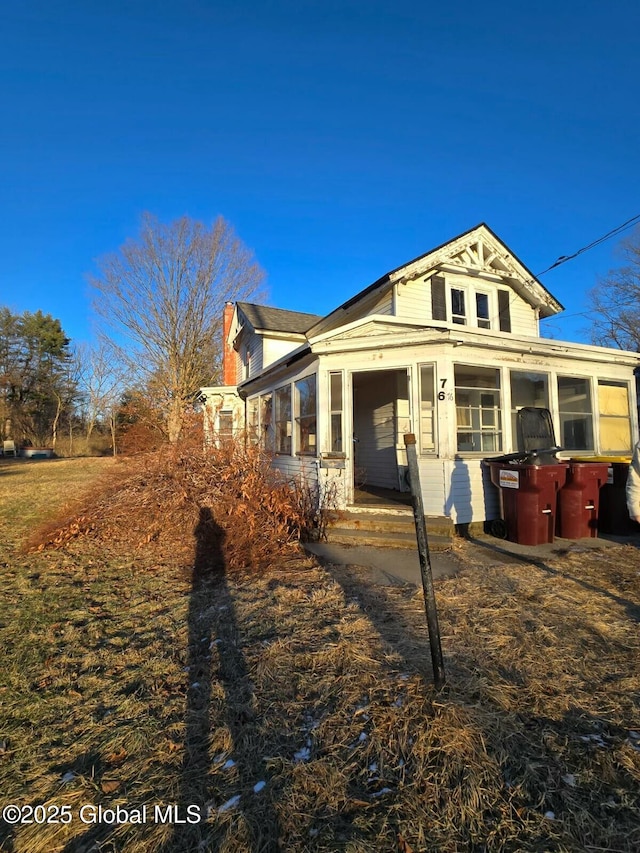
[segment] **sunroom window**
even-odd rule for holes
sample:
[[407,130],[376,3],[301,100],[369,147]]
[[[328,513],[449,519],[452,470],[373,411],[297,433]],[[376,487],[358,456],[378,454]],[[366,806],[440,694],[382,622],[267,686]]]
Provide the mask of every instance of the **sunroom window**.
[[273,398],[271,393],[260,395],[260,440],[265,450],[273,452],[274,448],[274,435],[273,412]]
[[277,454],[290,455],[292,448],[292,426],[291,387],[289,384],[280,388],[275,390],[275,448]]
[[457,450],[461,452],[494,452],[502,449],[502,431],[500,377],[498,369],[461,365],[454,365],[457,429]]
[[600,451],[604,453],[629,453],[632,448],[629,397],[629,391],[627,383],[607,380],[598,380],[598,397],[599,419]]
[[247,440],[252,445],[258,444],[259,440],[259,397],[254,397],[247,400]]
[[344,452],[343,441],[343,375],[341,371],[336,371],[329,374],[330,388],[330,448],[332,453],[340,453]]
[[518,417],[518,411],[525,407],[549,408],[548,375],[544,373],[521,371],[511,371],[510,378],[511,394],[512,440],[513,448],[519,451],[524,449],[523,438],[519,430]]
[[420,365],[420,445],[422,453],[435,453],[435,388],[434,365]]
[[559,376],[557,380],[560,427],[561,431],[560,444],[565,450],[593,450],[593,418],[591,400],[590,379],[580,377],[563,377]]
[[296,453],[303,455],[315,455],[317,446],[316,389],[316,376],[312,375],[296,382],[295,383],[296,411]]

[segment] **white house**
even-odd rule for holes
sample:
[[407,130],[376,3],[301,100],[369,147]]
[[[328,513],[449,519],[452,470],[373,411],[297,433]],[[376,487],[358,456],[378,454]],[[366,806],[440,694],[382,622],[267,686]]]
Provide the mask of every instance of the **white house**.
[[516,412],[525,405],[549,408],[562,455],[629,454],[638,432],[638,412],[634,371],[640,364],[638,353],[541,338],[538,321],[564,308],[484,223],[388,273],[324,317],[245,303],[226,305],[224,327],[224,386],[202,389],[209,428],[224,433],[243,431],[273,452],[273,465],[288,475],[301,475],[323,487],[333,482],[342,508],[356,504],[372,492],[389,496],[407,489],[404,433],[416,434],[425,513],[463,525],[498,517],[498,495],[480,461],[485,457],[520,450]]

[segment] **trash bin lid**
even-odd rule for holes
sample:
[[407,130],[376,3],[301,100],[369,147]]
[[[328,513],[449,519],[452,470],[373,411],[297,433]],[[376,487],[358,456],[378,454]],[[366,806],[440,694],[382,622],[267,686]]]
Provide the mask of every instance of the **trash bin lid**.
[[610,464],[615,463],[630,464],[631,460],[631,456],[582,456],[578,457],[572,456],[569,461],[583,463],[593,463],[597,462]]
[[523,407],[517,412],[517,417],[523,442],[524,451],[543,450],[557,450],[553,425],[549,409],[540,407]]

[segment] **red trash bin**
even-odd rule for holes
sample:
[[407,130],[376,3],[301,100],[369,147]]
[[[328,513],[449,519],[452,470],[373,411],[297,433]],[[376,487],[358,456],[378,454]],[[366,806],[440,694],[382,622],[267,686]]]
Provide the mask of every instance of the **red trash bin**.
[[524,545],[536,545],[554,542],[555,524],[558,492],[564,484],[567,476],[568,463],[546,464],[542,465],[520,464],[488,460],[483,460],[490,468],[492,483],[499,488],[500,496],[501,514],[506,526],[506,539]]
[[576,539],[597,536],[601,487],[606,484],[608,475],[608,465],[604,462],[589,462],[570,460],[566,483],[559,493],[558,500],[558,513],[556,533],[563,538]]

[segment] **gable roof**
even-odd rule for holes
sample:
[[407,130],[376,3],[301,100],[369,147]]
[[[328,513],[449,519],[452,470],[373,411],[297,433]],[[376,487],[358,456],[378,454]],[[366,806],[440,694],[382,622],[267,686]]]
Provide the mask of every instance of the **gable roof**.
[[238,302],[237,307],[256,331],[269,331],[302,335],[310,328],[316,324],[323,318],[319,315],[293,311],[244,302]]
[[553,296],[536,278],[533,274],[484,222],[472,228],[387,273],[328,314],[310,330],[314,335],[335,324],[345,323],[345,315],[351,313],[350,309],[369,297],[376,298],[395,283],[409,280],[434,271],[440,264],[461,265],[458,256],[476,239],[481,238],[494,250],[488,259],[483,258],[481,263],[493,264],[494,268],[487,271],[503,276],[519,294],[531,304],[540,309],[541,317],[550,316],[563,310],[563,306]]

